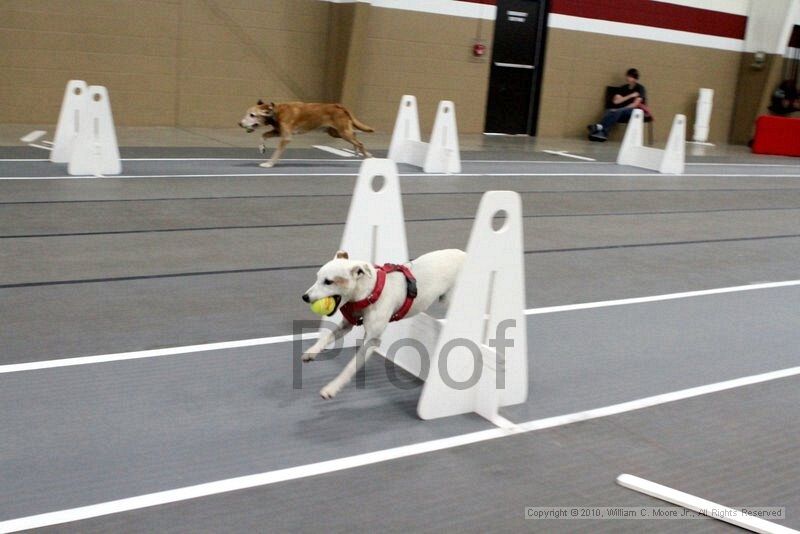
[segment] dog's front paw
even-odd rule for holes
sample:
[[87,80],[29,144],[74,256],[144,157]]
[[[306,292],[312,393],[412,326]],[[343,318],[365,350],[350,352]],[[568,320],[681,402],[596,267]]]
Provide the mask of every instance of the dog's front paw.
[[259,151],[262,155],[263,154],[266,152],[266,148],[265,144],[261,144],[259,147]]
[[274,165],[274,163],[270,161],[268,161],[260,164],[260,167],[268,168],[272,168]]
[[310,351],[305,353],[302,356],[302,361],[305,362],[310,362],[315,360],[318,354],[319,353],[315,352]]
[[320,396],[324,399],[328,400],[331,399],[339,392],[340,388],[337,384],[330,383],[324,387],[320,392]]

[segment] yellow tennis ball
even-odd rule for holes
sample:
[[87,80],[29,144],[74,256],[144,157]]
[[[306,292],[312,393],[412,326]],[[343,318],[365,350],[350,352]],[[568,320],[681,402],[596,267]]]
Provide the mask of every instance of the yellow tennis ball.
[[310,305],[311,311],[321,316],[325,316],[328,315],[334,311],[336,304],[334,297],[326,297],[315,301]]

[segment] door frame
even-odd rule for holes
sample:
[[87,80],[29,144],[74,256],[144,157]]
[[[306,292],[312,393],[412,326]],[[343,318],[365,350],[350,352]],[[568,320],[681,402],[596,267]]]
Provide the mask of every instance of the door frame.
[[[535,136],[538,129],[539,107],[543,77],[548,28],[548,22],[550,10],[550,0],[535,0],[540,2],[541,7],[537,32],[537,43],[534,56],[535,66],[533,80],[530,90],[526,132],[519,134],[507,134],[510,135],[522,135]],[[489,89],[491,86],[491,68],[494,64],[494,46],[493,46],[489,69]],[[487,100],[484,119],[484,132],[486,132],[486,127],[490,105]],[[496,21],[500,14],[500,8],[498,4],[494,30],[496,33]],[[497,38],[494,32],[492,42]],[[491,91],[487,89],[487,99]]]

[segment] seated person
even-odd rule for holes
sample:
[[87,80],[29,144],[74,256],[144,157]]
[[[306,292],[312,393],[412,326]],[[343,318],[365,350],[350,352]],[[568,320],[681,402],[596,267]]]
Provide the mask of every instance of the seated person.
[[800,92],[794,79],[787,79],[782,82],[774,93],[771,100],[771,104],[768,109],[773,113],[779,115],[789,115],[800,110]]
[[618,87],[612,101],[612,108],[606,110],[602,118],[600,123],[592,124],[588,126],[590,140],[602,142],[606,141],[611,130],[616,123],[622,121],[627,121],[630,117],[634,109],[638,107],[643,107],[646,102],[646,89],[638,82],[639,78],[639,73],[637,69],[631,67],[626,74],[626,84]]

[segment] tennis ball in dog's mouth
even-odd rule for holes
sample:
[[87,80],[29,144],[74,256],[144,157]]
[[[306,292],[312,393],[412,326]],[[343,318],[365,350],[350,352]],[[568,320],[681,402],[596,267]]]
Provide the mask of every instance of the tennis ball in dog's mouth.
[[336,306],[336,300],[332,297],[326,297],[315,301],[310,305],[311,311],[321,316],[326,316],[333,312]]

